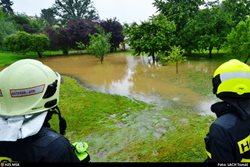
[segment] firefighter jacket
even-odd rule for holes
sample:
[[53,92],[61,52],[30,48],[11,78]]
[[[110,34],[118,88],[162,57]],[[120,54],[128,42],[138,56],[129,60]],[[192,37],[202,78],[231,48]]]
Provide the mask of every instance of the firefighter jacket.
[[206,151],[208,156],[206,162],[250,162],[250,118],[243,119],[239,115],[238,107],[236,107],[224,101],[216,103],[211,106],[211,110],[217,115],[217,119],[214,121],[210,127],[209,132],[205,138]]
[[72,146],[66,138],[47,127],[43,127],[36,135],[23,139],[20,139],[15,142],[0,142],[0,161],[3,162],[80,162],[73,150]]

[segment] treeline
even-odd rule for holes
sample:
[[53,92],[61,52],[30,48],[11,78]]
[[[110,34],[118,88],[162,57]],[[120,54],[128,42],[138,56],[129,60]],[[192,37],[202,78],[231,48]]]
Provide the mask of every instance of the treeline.
[[[223,48],[228,48],[235,56],[242,55],[250,55],[250,0],[212,0],[208,1],[204,0],[154,0],[153,6],[157,7],[157,13],[147,20],[140,23],[125,24],[123,25],[115,18],[100,21],[98,13],[90,0],[73,1],[69,0],[55,0],[55,3],[50,8],[41,10],[41,16],[30,17],[24,14],[18,14],[13,11],[11,7],[14,4],[9,0],[0,0],[0,7],[2,10],[0,13],[0,48],[5,49],[22,52],[31,51],[36,51],[40,57],[44,49],[57,50],[62,50],[64,54],[68,54],[69,49],[84,49],[89,47],[91,35],[103,33],[103,38],[95,38],[96,40],[100,39],[104,42],[95,43],[101,49],[105,42],[109,40],[111,49],[104,49],[114,51],[122,44],[127,43],[135,52],[135,54],[144,54],[153,56],[158,55],[165,57],[170,55],[171,51],[182,52],[190,53],[194,51],[208,51],[211,58],[213,49],[219,51]],[[108,37],[108,40],[104,38]]]
[[44,50],[62,50],[64,54],[68,54],[70,49],[85,49],[89,44],[91,35],[93,35],[100,32],[100,28],[106,33],[111,35],[109,39],[110,45],[110,50],[114,51],[118,48],[120,43],[124,41],[123,28],[120,22],[115,18],[104,20],[100,20],[96,10],[93,6],[91,0],[76,1],[64,0],[56,0],[54,5],[50,8],[41,10],[41,16],[37,16],[33,17],[22,14],[15,13],[12,8],[13,2],[9,0],[1,0],[0,5],[1,10],[0,13],[0,46],[3,51],[3,49],[17,52],[21,52],[25,53],[30,51],[37,52],[38,56],[41,57]]
[[169,50],[174,50],[175,46],[179,46],[180,50],[184,49],[186,53],[191,53],[193,51],[209,51],[210,59],[212,56],[212,50],[216,49],[218,53],[221,48],[227,48],[231,50],[235,56],[242,55],[250,55],[250,49],[250,4],[250,0],[226,0],[222,1],[216,0],[211,1],[197,0],[155,0],[153,4],[157,9],[157,14],[153,16],[148,20],[140,23],[141,24],[135,23],[129,25],[125,25],[125,31],[129,46],[135,49],[135,53],[139,54],[143,53],[154,57],[156,55],[165,56],[169,56]]

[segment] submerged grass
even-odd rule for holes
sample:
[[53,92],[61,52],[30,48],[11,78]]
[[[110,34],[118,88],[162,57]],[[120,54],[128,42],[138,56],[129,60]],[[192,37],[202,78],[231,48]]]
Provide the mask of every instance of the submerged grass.
[[[89,152],[91,156],[92,162],[201,162],[206,158],[203,138],[204,138],[210,125],[214,118],[209,116],[205,117],[188,110],[179,108],[178,110],[158,109],[153,105],[149,104],[125,97],[100,93],[87,89],[78,84],[76,80],[65,76],[65,82],[61,87],[61,97],[59,105],[62,111],[62,115],[66,118],[68,125],[66,136],[73,142],[78,141],[86,141],[89,145]],[[55,118],[52,123],[55,127],[56,123]]]

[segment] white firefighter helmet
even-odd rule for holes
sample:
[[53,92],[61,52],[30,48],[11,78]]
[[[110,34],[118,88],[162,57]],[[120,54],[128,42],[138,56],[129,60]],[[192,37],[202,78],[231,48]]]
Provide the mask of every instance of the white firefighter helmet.
[[61,78],[60,74],[54,71],[50,68],[39,61],[31,59],[24,59],[16,62],[7,67],[0,72],[0,116],[13,116],[33,114],[42,112],[50,109],[58,105],[59,97],[60,82]]

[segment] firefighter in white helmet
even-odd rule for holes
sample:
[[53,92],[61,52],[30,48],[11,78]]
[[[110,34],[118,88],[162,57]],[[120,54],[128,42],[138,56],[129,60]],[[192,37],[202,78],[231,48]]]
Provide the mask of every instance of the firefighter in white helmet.
[[[59,93],[61,78],[60,74],[54,71],[50,68],[39,61],[31,59],[23,59],[25,60],[20,60],[10,65],[0,72],[0,162],[9,162],[13,161],[26,162],[79,162],[82,160],[89,160],[89,156],[86,150],[86,146],[79,148],[84,149],[79,160],[76,148],[63,136],[66,129],[66,121],[62,117],[58,107]],[[48,122],[51,118],[52,114],[58,114],[59,120],[60,134],[52,130]]]
[[210,162],[250,162],[250,94],[250,68],[247,64],[235,59],[226,62],[219,66],[215,71],[213,77],[213,92],[221,101],[216,103],[211,106],[211,110],[216,114],[217,118],[210,127],[209,132],[205,138],[206,150],[208,156],[207,161]]

